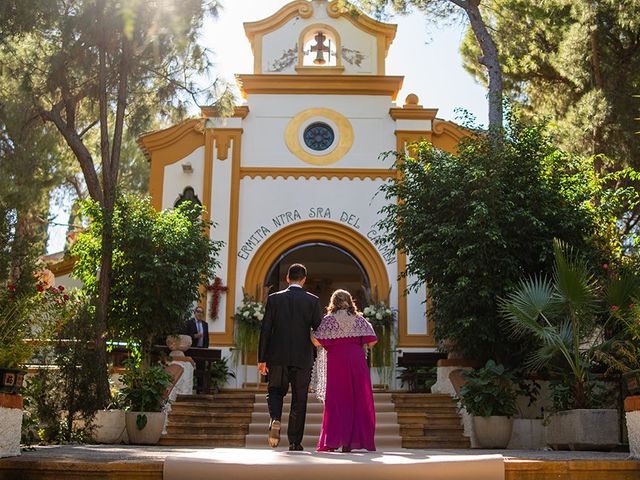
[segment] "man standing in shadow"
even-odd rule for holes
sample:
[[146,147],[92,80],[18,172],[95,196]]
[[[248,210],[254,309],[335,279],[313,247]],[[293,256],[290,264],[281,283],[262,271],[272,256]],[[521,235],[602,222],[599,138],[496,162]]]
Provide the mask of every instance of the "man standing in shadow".
[[306,268],[301,264],[294,264],[289,267],[286,280],[289,285],[287,289],[271,294],[268,298],[261,327],[258,356],[258,369],[262,375],[268,374],[268,389],[267,400],[270,416],[268,440],[270,446],[275,448],[279,445],[283,400],[291,384],[292,398],[287,432],[290,452],[303,450],[302,443],[304,432],[308,392],[314,358],[314,348],[310,338],[311,330],[317,329],[322,319],[318,297],[302,289],[307,277]]
[[[209,346],[208,324],[204,319],[204,308],[198,304],[194,310],[194,316],[186,322],[185,326],[182,333],[191,336],[192,340],[192,347],[203,348],[208,348]],[[206,361],[201,359],[199,360],[195,360],[196,368],[196,380],[197,382],[196,393],[210,393],[204,389],[205,382],[204,377],[206,374]]]

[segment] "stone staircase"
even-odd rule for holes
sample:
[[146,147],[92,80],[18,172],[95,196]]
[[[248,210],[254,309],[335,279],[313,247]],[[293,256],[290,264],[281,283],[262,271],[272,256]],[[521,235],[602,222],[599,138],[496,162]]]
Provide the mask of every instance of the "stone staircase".
[[435,394],[401,393],[393,393],[393,399],[402,437],[402,447],[411,449],[470,448],[470,439],[463,435],[464,430],[455,403],[449,395]]
[[[376,429],[375,440],[377,449],[385,449],[400,448],[402,443],[397,416],[392,401],[391,393],[374,393],[374,401],[376,412]],[[256,394],[255,408],[252,417],[252,422],[249,428],[249,433],[246,438],[246,447],[261,448],[267,447],[267,429],[269,422],[269,415],[265,394]],[[323,411],[323,405],[313,394],[309,394],[308,400],[305,433],[302,444],[308,450],[314,450],[317,444],[321,427]],[[290,395],[286,395],[284,402],[281,436],[281,448],[289,448],[286,434],[290,408]]]
[[[167,425],[167,433],[161,436],[160,445],[216,447],[236,447],[267,448],[267,429],[269,418],[264,391],[237,389],[211,395],[182,395],[173,403]],[[470,448],[469,439],[463,436],[463,428],[454,403],[449,395],[374,392],[376,411],[376,445],[378,449],[406,448],[419,449],[458,448]],[[307,419],[303,444],[307,450],[314,450],[319,435],[322,418],[322,404],[310,393],[307,411]],[[283,413],[281,448],[287,448],[286,430],[290,399],[286,396]]]
[[174,403],[168,417],[166,432],[160,439],[159,445],[181,445],[215,447],[243,447],[254,407],[255,393],[242,390],[230,391],[211,395],[180,395]]

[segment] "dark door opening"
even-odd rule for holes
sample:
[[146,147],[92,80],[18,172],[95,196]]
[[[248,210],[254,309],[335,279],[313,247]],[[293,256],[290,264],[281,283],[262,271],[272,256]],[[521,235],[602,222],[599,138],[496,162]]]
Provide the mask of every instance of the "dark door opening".
[[337,289],[341,288],[350,292],[360,310],[367,305],[365,291],[369,291],[370,285],[368,276],[359,261],[350,253],[344,249],[333,244],[320,242],[312,242],[296,246],[283,253],[274,263],[267,274],[265,284],[269,289],[270,293],[286,288],[286,274],[290,265],[294,263],[302,263],[307,269],[307,280],[305,284],[305,289],[319,297],[324,311],[329,302],[331,294]]

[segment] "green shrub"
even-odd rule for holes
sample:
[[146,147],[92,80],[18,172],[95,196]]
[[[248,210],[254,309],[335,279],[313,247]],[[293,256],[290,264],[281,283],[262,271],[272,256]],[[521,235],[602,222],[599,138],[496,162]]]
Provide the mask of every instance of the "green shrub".
[[502,365],[496,364],[493,360],[489,360],[483,368],[463,373],[465,383],[461,388],[457,398],[469,414],[482,417],[495,416],[513,416],[517,411],[516,403],[517,393],[514,383],[514,375]]

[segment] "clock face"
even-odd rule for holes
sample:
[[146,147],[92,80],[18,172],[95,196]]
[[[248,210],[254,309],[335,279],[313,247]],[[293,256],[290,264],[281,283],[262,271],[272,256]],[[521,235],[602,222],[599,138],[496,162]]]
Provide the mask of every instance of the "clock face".
[[335,137],[334,131],[328,124],[321,122],[315,122],[306,127],[303,134],[303,139],[306,146],[312,150],[317,151],[323,151],[329,148],[333,144]]

